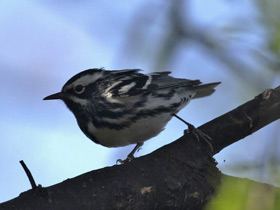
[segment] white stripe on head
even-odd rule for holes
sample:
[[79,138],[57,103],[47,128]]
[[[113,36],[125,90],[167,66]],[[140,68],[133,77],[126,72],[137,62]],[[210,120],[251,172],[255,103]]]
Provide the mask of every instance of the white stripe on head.
[[69,96],[68,98],[72,101],[78,104],[83,106],[87,105],[88,101],[89,100],[79,98],[75,96]]
[[94,82],[100,78],[103,77],[103,72],[96,72],[93,74],[88,74],[83,76],[79,78],[75,81],[68,85],[64,87],[64,90],[67,90],[72,88],[78,85],[81,85],[86,86]]

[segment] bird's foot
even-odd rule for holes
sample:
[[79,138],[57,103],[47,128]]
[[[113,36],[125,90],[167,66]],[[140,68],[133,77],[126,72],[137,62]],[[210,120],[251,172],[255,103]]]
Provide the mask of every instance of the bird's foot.
[[134,156],[132,155],[128,155],[126,159],[122,160],[123,159],[118,159],[116,162],[117,166],[119,163],[121,165],[129,162],[133,160],[134,158]]
[[172,115],[174,116],[178,119],[185,123],[188,127],[188,130],[186,130],[185,129],[184,134],[192,134],[196,136],[194,137],[196,137],[199,142],[201,138],[203,140],[209,145],[209,146],[211,150],[212,151],[213,151],[213,147],[210,141],[212,140],[212,138],[200,130],[196,128],[191,124],[187,122],[175,114]]
[[206,142],[209,146],[211,150],[212,151],[213,151],[213,147],[211,142],[209,142],[213,139],[212,138],[200,130],[196,128],[191,124],[188,125],[188,130],[185,130],[185,135],[186,133],[190,134],[188,133],[195,135],[195,136],[199,142],[200,140],[201,139]]
[[139,151],[140,150],[142,145],[143,145],[143,142],[138,142],[140,143],[137,143],[135,147],[133,149],[128,155],[126,159],[123,160],[119,159],[116,161],[116,164],[124,164],[129,162],[133,160],[134,158],[134,153]]

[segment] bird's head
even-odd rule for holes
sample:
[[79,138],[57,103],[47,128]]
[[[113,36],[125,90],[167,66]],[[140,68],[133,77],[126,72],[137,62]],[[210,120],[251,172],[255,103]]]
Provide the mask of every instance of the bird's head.
[[66,82],[60,92],[50,95],[44,98],[43,100],[53,100],[58,99],[63,100],[68,107],[75,115],[82,112],[86,107],[91,106],[95,95],[97,96],[98,94],[98,84],[97,80],[101,79],[104,75],[104,71],[101,69],[90,69],[79,73],[75,75]]

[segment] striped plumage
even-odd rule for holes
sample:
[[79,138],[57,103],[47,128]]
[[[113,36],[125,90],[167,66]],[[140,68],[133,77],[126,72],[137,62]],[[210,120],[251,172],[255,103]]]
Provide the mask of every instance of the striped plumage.
[[170,72],[156,72],[145,75],[141,73],[139,69],[116,70],[110,71],[102,69],[90,69],[79,73],[68,80],[59,93],[46,97],[45,100],[52,99],[62,99],[75,116],[79,126],[86,136],[95,142],[107,147],[116,147],[143,142],[160,133],[164,128],[168,121],[172,118],[172,114],[178,112],[189,103],[191,99],[211,95],[219,82],[201,85],[200,80],[195,80],[179,79],[169,76]]

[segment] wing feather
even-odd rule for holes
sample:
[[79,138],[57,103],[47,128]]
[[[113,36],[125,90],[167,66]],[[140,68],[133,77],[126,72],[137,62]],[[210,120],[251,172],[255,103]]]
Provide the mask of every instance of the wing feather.
[[155,93],[158,91],[171,89],[169,90],[172,91],[177,88],[187,88],[190,90],[197,90],[201,92],[201,96],[208,93],[213,92],[214,87],[220,83],[212,83],[208,85],[206,84],[201,85],[201,80],[176,79],[168,75],[172,72],[154,72],[146,75],[141,73],[139,73],[140,69],[124,69],[126,70],[110,71],[114,74],[113,79],[114,79],[112,83],[108,84],[107,90],[106,94],[110,95],[112,97],[126,97],[149,93]]

